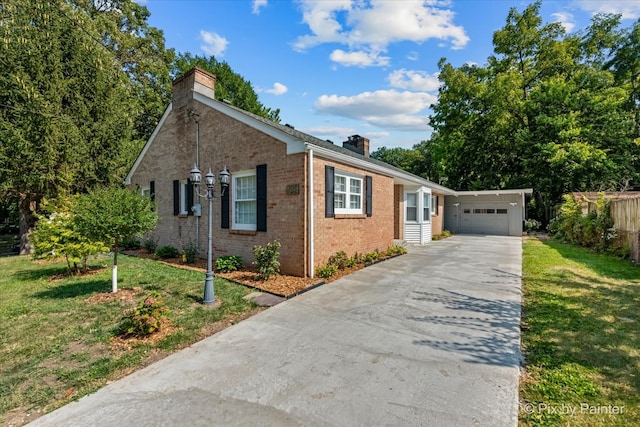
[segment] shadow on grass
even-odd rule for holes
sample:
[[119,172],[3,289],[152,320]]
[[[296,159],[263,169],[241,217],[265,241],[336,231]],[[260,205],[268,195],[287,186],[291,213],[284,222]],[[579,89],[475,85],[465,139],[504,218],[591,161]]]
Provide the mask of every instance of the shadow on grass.
[[39,266],[39,267],[27,270],[21,270],[14,273],[13,276],[15,279],[23,281],[34,281],[55,276],[63,275],[68,272],[68,268],[65,266],[55,266],[43,267]]
[[110,279],[104,280],[92,279],[94,280],[79,280],[68,284],[58,285],[44,291],[34,294],[34,297],[46,299],[64,299],[87,295],[99,292],[110,292],[112,284]]
[[454,340],[417,340],[412,343],[419,345],[426,345],[436,349],[465,355],[468,362],[492,365],[518,367],[521,363],[521,357],[519,344],[520,312],[520,301],[479,298],[440,288],[438,293],[424,292],[415,292],[419,295],[414,299],[440,304],[449,310],[466,312],[458,316],[431,316],[409,317],[410,320],[430,323],[439,327],[452,328],[452,333],[460,338]]
[[629,260],[618,259],[610,255],[592,252],[588,249],[552,240],[541,240],[540,242],[546,246],[558,252],[564,258],[570,260],[579,264],[601,276],[619,280],[634,280],[640,282],[640,268],[634,264]]
[[640,345],[640,335],[637,328],[640,323],[640,269],[629,263],[612,257],[588,252],[583,249],[560,243],[543,241],[545,245],[556,251],[566,259],[580,264],[600,276],[603,280],[568,269],[551,269],[529,278],[531,284],[526,286],[523,325],[527,365],[539,366],[549,369],[561,369],[564,364],[575,363],[587,368],[595,369],[618,382],[626,383],[640,394],[640,357],[636,350]]

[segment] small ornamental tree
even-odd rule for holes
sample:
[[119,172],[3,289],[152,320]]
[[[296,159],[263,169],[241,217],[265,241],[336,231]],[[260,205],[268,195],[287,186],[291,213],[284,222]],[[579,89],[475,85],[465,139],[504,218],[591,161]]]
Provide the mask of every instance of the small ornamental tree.
[[74,213],[78,229],[82,234],[92,239],[105,242],[113,248],[114,258],[112,273],[112,291],[117,293],[117,256],[120,244],[123,240],[144,234],[152,230],[158,221],[157,213],[152,209],[152,203],[150,199],[132,190],[118,187],[106,187],[96,189],[86,194],[79,196],[74,209]]
[[109,251],[109,247],[99,241],[94,241],[78,232],[72,211],[73,201],[69,199],[60,199],[50,215],[37,215],[38,220],[37,227],[32,234],[34,250],[32,257],[37,258],[45,258],[49,259],[61,257],[65,257],[69,272],[80,270],[77,263],[81,263],[82,272],[87,270],[87,260],[90,255]]

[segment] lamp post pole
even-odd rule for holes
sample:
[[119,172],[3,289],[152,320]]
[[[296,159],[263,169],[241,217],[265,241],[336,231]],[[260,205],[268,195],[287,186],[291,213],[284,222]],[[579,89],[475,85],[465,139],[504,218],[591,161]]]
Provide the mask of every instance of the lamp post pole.
[[[196,164],[191,171],[190,176],[193,183],[195,192],[202,197],[206,197],[208,201],[208,226],[207,249],[207,269],[205,274],[204,295],[202,303],[207,305],[215,303],[214,286],[214,276],[212,266],[212,239],[213,229],[212,225],[213,209],[213,200],[215,196],[214,190],[215,178],[210,168],[205,176],[206,194],[200,194],[197,187],[201,184],[202,175]],[[221,192],[223,195],[229,184],[230,175],[226,167],[220,173],[219,177],[221,186]]]
[[[208,180],[207,183],[208,214],[208,229],[207,252],[207,268],[205,276],[204,295],[203,304],[212,304],[215,302],[214,291],[214,281],[212,267],[212,206],[212,202],[214,197],[213,182],[209,188]],[[212,179],[213,175],[210,170],[207,175],[211,174]]]

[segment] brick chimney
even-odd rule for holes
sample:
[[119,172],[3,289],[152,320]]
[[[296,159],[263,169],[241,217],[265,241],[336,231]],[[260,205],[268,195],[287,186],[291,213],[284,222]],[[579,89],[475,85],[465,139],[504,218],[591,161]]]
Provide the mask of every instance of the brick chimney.
[[186,105],[189,100],[193,98],[193,92],[197,92],[212,99],[216,99],[214,90],[216,77],[212,74],[198,67],[194,67],[173,81],[172,104],[173,109],[178,108]]
[[353,135],[348,137],[348,140],[343,142],[343,147],[357,153],[366,156],[364,157],[369,157],[369,139],[366,138],[359,135]]

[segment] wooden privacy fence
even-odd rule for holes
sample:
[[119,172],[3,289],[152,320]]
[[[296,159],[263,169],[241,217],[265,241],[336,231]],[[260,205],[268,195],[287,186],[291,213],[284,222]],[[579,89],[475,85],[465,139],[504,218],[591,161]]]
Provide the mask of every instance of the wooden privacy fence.
[[630,255],[636,264],[640,262],[640,196],[635,198],[612,200],[610,204],[612,217],[622,243],[628,244],[631,252]]

